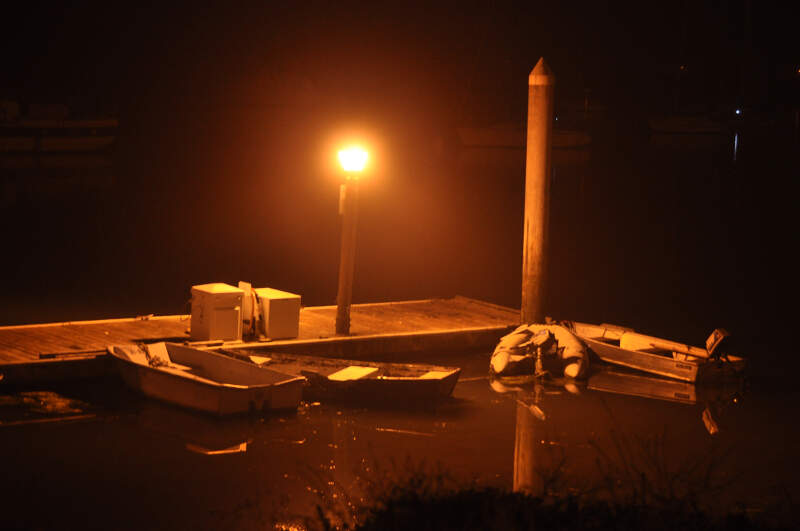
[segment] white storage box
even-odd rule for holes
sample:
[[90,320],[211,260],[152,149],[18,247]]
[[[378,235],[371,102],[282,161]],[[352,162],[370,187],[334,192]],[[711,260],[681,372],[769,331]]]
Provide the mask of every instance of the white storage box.
[[297,338],[299,331],[299,314],[302,296],[270,288],[257,288],[254,289],[261,319],[259,329],[260,333],[271,339],[278,339]]
[[192,340],[204,341],[209,340],[240,340],[242,336],[242,313],[241,313],[243,290],[225,283],[211,283],[191,287],[191,313],[190,336]]

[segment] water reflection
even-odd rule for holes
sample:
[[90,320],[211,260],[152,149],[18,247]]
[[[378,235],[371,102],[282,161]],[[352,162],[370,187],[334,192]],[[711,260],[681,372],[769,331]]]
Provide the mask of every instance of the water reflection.
[[49,390],[30,390],[7,394],[0,394],[0,427],[24,426],[48,423],[59,423],[90,420],[94,419],[98,416],[90,403]]
[[[556,434],[554,441],[546,424],[558,410],[548,397],[578,395],[591,391],[644,398],[688,405],[704,405],[699,417],[709,435],[717,435],[720,431],[717,420],[730,405],[738,403],[744,390],[744,382],[741,378],[721,385],[699,387],[690,383],[660,378],[614,369],[604,368],[593,373],[585,383],[569,379],[531,376],[495,377],[490,378],[490,387],[495,392],[509,397],[515,404],[516,417],[515,426],[513,489],[539,495],[549,495],[563,473],[562,468],[565,462],[564,445]],[[574,409],[589,406],[586,402],[574,404],[570,411],[574,413]],[[560,453],[554,453],[554,449],[559,449]]]
[[[487,382],[488,353],[433,359],[461,366],[464,372],[450,399],[427,409],[373,408],[363,405],[304,402],[295,414],[263,417],[212,418],[139,397],[113,381],[97,392],[72,393],[57,391],[61,414],[97,414],[97,422],[49,423],[45,433],[40,425],[19,425],[2,431],[0,453],[19,457],[4,469],[9,482],[22,485],[11,502],[25,508],[29,500],[46,499],[56,513],[79,501],[57,496],[47,488],[71,481],[77,492],[93,491],[100,517],[117,524],[119,515],[134,511],[136,516],[127,527],[147,527],[147,521],[174,523],[180,529],[193,524],[231,526],[279,518],[288,523],[314,516],[317,504],[332,513],[349,514],[374,501],[378,495],[402,484],[494,487],[519,491],[561,493],[601,482],[611,466],[615,475],[622,468],[606,460],[598,471],[602,450],[613,457],[616,443],[627,436],[635,450],[641,441],[655,441],[673,455],[690,462],[712,454],[715,445],[736,442],[743,448],[732,454],[734,462],[718,466],[714,475],[739,473],[743,465],[752,480],[736,482],[729,498],[753,500],[765,484],[763,476],[790,476],[792,468],[775,468],[774,463],[786,459],[786,452],[757,452],[784,427],[770,421],[749,399],[734,415],[727,415],[735,385],[727,390],[670,382],[653,382],[638,375],[610,372],[595,374],[583,384],[557,379],[538,381],[524,379]],[[52,394],[3,394],[5,421],[25,401],[44,411],[41,401]],[[700,418],[712,422],[719,430],[712,438]],[[173,501],[166,506],[158,502],[166,497]]]
[[246,452],[248,443],[252,443],[255,429],[253,425],[253,419],[238,417],[223,419],[198,414],[154,401],[146,401],[136,416],[137,423],[144,429],[178,440],[188,451],[206,455],[220,455],[233,453]]

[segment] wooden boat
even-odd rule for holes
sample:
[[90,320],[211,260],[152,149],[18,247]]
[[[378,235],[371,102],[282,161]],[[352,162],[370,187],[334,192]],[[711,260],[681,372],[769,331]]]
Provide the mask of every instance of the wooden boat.
[[117,361],[120,372],[127,385],[147,396],[184,407],[218,415],[236,414],[253,410],[262,411],[281,409],[295,409],[299,404],[305,379],[264,368],[212,352],[171,343],[156,343],[149,345],[109,346],[107,350]]
[[745,359],[735,356],[715,356],[716,347],[725,334],[720,330],[715,330],[709,338],[705,349],[638,333],[629,328],[605,324],[597,325],[575,322],[569,322],[564,324],[577,335],[597,357],[606,362],[683,381],[692,382],[725,378],[740,374],[745,365]]
[[267,367],[283,373],[305,377],[308,381],[303,397],[308,400],[331,399],[364,399],[386,403],[404,403],[408,401],[441,399],[451,395],[459,377],[460,368],[423,364],[394,363],[343,359],[270,352],[266,353],[247,348],[227,349],[217,348],[216,352],[247,360],[262,367]]

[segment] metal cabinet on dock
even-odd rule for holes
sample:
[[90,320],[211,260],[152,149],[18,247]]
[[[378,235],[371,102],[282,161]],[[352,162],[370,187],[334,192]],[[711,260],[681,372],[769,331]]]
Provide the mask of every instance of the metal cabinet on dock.
[[299,331],[299,314],[302,296],[271,288],[257,288],[253,290],[256,295],[259,307],[259,312],[261,316],[261,333],[271,339],[280,339],[297,338]]
[[192,340],[240,340],[242,336],[242,304],[243,290],[239,288],[223,283],[211,283],[191,287],[191,316],[190,335]]

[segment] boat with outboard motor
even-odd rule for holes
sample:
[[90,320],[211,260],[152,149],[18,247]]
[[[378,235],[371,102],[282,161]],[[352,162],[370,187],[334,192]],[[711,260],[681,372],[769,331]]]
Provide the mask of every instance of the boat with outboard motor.
[[724,354],[718,348],[720,343],[729,333],[723,329],[715,329],[707,339],[705,348],[698,347],[642,334],[630,328],[606,324],[597,325],[577,322],[565,321],[563,325],[570,330],[599,358],[605,362],[688,382],[723,379],[741,374],[746,364],[746,360],[738,356]]

